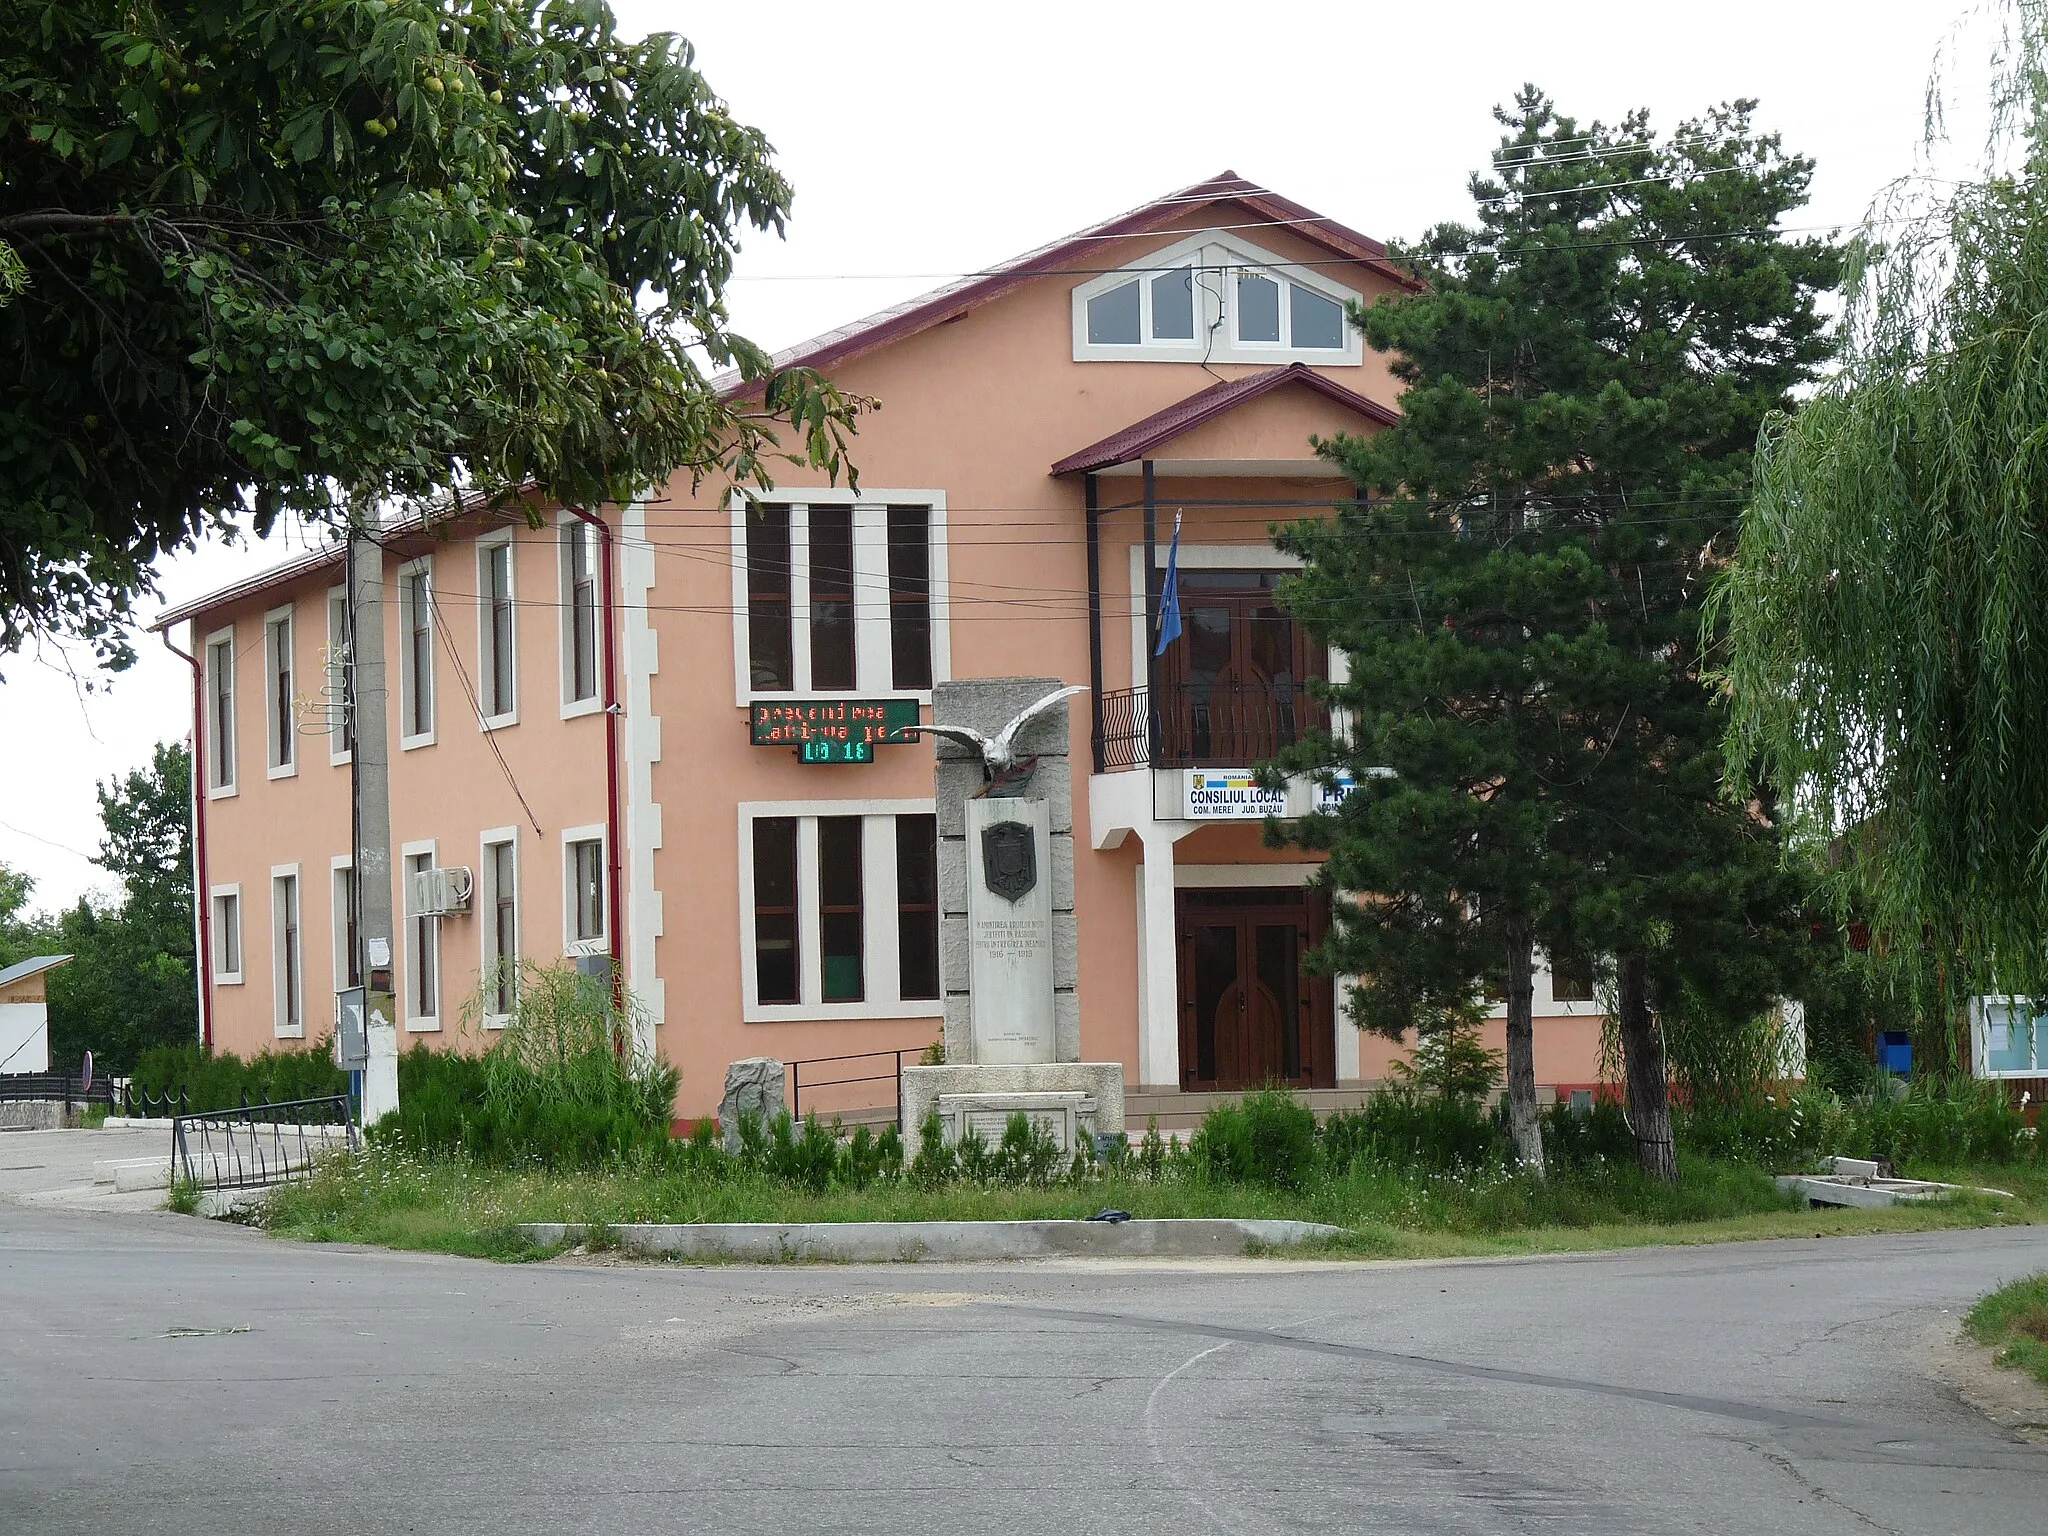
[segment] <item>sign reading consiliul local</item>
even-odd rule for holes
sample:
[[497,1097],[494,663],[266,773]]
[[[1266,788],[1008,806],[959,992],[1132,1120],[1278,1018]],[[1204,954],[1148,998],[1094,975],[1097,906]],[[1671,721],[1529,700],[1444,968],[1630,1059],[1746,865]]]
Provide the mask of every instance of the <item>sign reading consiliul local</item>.
[[1260,786],[1249,769],[1206,768],[1186,770],[1183,807],[1185,819],[1255,819],[1286,814],[1287,797],[1283,791],[1270,791]]
[[874,747],[879,744],[908,744],[917,738],[902,735],[902,728],[919,724],[919,703],[914,699],[817,699],[807,700],[755,701],[751,707],[751,744],[794,748],[803,763],[866,763],[874,761]]

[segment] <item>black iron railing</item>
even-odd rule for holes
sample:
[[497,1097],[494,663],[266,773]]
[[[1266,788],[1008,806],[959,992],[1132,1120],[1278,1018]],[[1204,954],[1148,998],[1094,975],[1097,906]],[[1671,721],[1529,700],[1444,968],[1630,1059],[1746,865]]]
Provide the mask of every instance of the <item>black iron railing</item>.
[[[922,1055],[920,1048],[873,1052],[787,1062],[785,1066],[788,1078],[788,1105],[793,1120],[802,1118],[802,1093],[807,1087],[815,1095],[823,1090],[888,1081],[892,1085],[886,1102],[894,1105],[897,1120],[901,1118],[901,1074],[904,1058]],[[877,1066],[884,1062],[890,1063],[890,1071],[856,1072],[845,1066],[849,1063],[871,1063]],[[842,1111],[881,1108],[880,1104],[835,1107]],[[820,1078],[816,1069],[833,1067],[846,1069],[834,1074]],[[804,1068],[814,1069],[807,1080],[804,1074]]]
[[28,1073],[0,1075],[0,1101],[60,1101],[67,1105],[114,1102],[114,1086],[108,1078],[95,1078],[88,1088],[80,1074],[68,1073]]
[[360,1145],[349,1096],[341,1095],[176,1116],[172,1128],[171,1183],[187,1179],[207,1189],[243,1188],[275,1182],[306,1170],[323,1152]]
[[1155,695],[1143,688],[1103,692],[1097,705],[1103,771],[1140,767],[1250,766],[1270,759],[1309,730],[1327,726],[1327,713],[1299,685],[1163,684]]

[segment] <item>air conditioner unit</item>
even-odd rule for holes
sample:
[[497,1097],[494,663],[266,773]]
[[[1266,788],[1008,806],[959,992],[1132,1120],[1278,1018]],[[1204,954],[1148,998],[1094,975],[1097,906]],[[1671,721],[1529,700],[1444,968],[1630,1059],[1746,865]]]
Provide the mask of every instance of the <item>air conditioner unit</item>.
[[439,917],[469,913],[472,906],[473,872],[464,866],[430,868],[413,872],[409,878],[407,912],[408,917]]

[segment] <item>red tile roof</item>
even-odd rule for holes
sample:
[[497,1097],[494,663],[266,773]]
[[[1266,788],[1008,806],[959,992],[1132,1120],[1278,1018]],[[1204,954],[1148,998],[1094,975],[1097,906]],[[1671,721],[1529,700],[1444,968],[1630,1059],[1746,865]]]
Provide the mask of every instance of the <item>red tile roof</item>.
[[1397,412],[1331,380],[1302,363],[1297,362],[1214,384],[1056,462],[1050,472],[1056,476],[1097,471],[1122,463],[1153,456],[1158,448],[1195,428],[1273,390],[1293,384],[1305,387],[1345,408],[1384,426],[1400,420]]
[[[775,353],[770,361],[774,370],[800,365],[825,371],[858,355],[949,321],[1093,250],[1105,238],[1143,234],[1172,222],[1193,208],[1227,202],[1238,204],[1267,220],[1290,227],[1302,239],[1341,258],[1360,263],[1412,292],[1424,286],[1390,258],[1386,245],[1226,170],[1219,174],[980,272]],[[715,388],[730,398],[760,388],[729,371],[712,380]]]

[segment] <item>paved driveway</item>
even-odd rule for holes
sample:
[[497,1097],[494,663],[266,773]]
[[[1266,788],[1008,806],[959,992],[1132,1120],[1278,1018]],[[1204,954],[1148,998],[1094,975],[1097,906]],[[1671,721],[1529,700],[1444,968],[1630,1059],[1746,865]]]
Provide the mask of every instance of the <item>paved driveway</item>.
[[1395,1532],[2039,1532],[2048,1527],[2048,1451],[1988,1422],[1939,1380],[1957,1309],[1991,1284],[2048,1265],[2048,1229],[1681,1249],[1522,1262],[1326,1266],[1252,1262],[779,1269],[516,1265],[278,1243],[241,1229],[174,1217],[0,1208],[0,1532],[240,1532],[1384,1531]]

